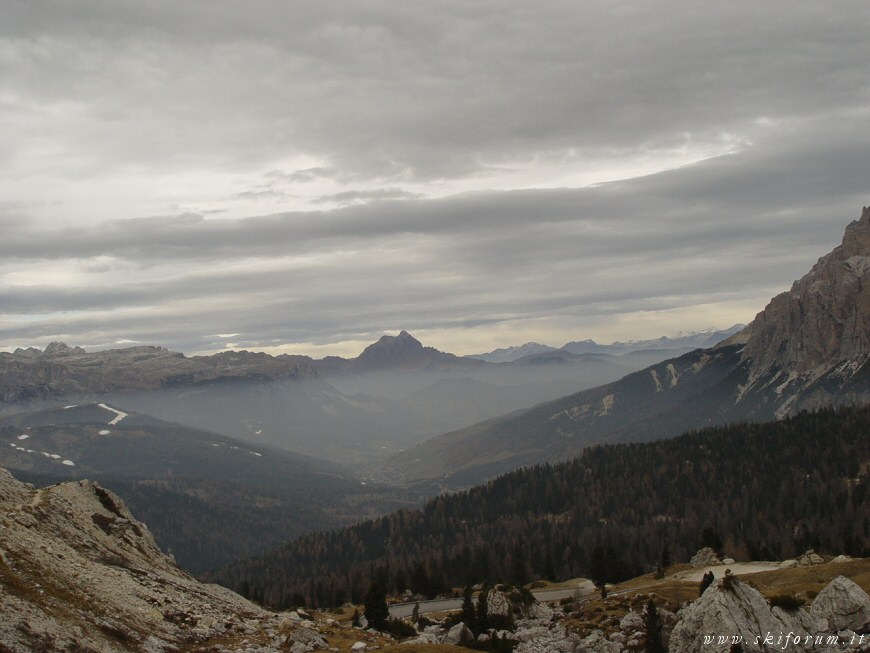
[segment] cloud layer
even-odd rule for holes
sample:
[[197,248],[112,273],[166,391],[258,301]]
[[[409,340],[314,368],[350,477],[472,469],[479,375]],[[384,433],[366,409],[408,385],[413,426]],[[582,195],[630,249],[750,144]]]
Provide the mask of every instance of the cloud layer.
[[469,353],[533,338],[561,345],[566,339],[643,337],[751,319],[770,295],[785,288],[840,239],[843,227],[868,203],[870,175],[870,46],[855,25],[870,19],[867,3],[768,2],[761,6],[660,2],[625,8],[604,2],[474,3],[325,3],[112,3],[12,3],[0,30],[0,135],[0,229],[0,349],[61,339],[91,347],[130,339],[199,352],[230,346],[293,351],[324,344],[344,353],[386,330],[409,329],[442,348]]

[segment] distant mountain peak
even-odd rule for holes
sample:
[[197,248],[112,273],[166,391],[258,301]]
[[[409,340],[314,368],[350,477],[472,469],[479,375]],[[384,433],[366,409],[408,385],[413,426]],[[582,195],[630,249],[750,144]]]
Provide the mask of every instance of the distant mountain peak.
[[512,362],[527,356],[546,353],[557,350],[553,347],[535,342],[528,342],[523,345],[496,349],[492,352],[467,356],[469,358],[495,363]]
[[46,356],[56,357],[59,356],[63,356],[86,353],[85,350],[80,347],[71,348],[66,343],[59,341],[55,341],[48,344],[43,353]]
[[352,363],[353,371],[378,371],[390,369],[404,370],[419,369],[435,366],[471,364],[475,362],[448,353],[442,352],[432,347],[427,347],[405,330],[395,336],[385,335],[374,343],[366,347],[363,351]]
[[366,347],[357,359],[363,359],[375,357],[379,357],[385,354],[389,355],[402,352],[413,351],[418,351],[423,349],[422,343],[406,331],[402,330],[397,336],[384,335],[374,343]]

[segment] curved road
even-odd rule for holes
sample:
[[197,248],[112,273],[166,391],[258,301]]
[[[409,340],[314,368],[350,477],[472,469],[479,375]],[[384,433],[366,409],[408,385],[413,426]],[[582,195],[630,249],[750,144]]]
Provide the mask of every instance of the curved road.
[[[572,588],[532,591],[537,601],[544,602],[556,601],[573,596],[575,592],[579,592],[581,598],[594,595],[597,591],[591,581],[585,581]],[[419,601],[421,615],[434,612],[456,610],[461,609],[462,599],[436,599],[436,600]],[[394,618],[402,618],[411,616],[415,603],[409,602],[389,606],[390,616]]]

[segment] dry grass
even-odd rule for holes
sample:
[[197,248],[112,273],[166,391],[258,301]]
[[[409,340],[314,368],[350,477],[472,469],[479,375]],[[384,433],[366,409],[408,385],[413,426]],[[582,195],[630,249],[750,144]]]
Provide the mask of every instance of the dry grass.
[[574,589],[579,586],[587,584],[590,580],[583,578],[575,578],[560,582],[552,582],[544,580],[536,581],[527,585],[526,587],[532,590],[541,590],[545,591],[549,590],[570,589]]
[[757,573],[743,579],[758,589],[768,598],[780,594],[793,594],[810,600],[834,578],[841,575],[850,579],[870,593],[870,559],[866,558],[839,563],[832,563]]
[[[681,605],[698,598],[699,582],[672,578],[675,574],[692,569],[689,565],[674,565],[668,569],[665,578],[657,578],[653,573],[640,576],[610,588],[608,597],[603,600],[596,596],[583,602],[580,613],[572,615],[564,622],[570,629],[581,632],[587,632],[593,629],[601,629],[607,634],[617,629],[619,619],[629,611],[640,612],[651,597],[658,606],[675,612]],[[870,558],[838,563],[830,563],[808,567],[776,570],[747,574],[738,577],[760,590],[768,599],[780,595],[792,595],[810,602],[817,593],[834,578],[841,575],[851,579],[866,591],[870,591]]]

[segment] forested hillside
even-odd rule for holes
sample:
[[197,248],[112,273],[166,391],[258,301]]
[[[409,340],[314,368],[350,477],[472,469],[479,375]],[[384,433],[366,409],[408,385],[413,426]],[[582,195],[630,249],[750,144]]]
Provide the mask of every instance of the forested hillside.
[[776,422],[714,428],[652,443],[599,446],[568,463],[533,467],[513,472],[472,490],[436,498],[420,510],[404,510],[336,532],[309,534],[274,552],[226,568],[212,578],[279,608],[304,598],[308,604],[325,605],[360,599],[374,577],[391,591],[411,590],[430,595],[467,582],[526,582],[539,577],[595,576],[615,580],[655,568],[662,559],[685,560],[702,544],[712,544],[736,559],[785,559],[811,548],[824,552],[870,556],[870,502],[866,501],[870,458],[870,407],[819,410]]

